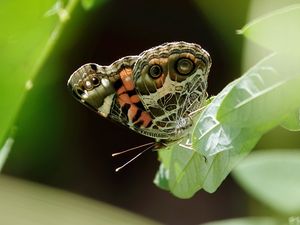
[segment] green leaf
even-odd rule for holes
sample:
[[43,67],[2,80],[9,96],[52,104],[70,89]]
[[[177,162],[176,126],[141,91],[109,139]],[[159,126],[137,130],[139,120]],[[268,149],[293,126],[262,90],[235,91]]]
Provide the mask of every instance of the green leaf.
[[153,182],[160,188],[164,190],[169,191],[169,170],[165,168],[164,164],[161,163],[158,171],[155,177]]
[[278,225],[282,224],[278,221],[272,218],[264,217],[251,217],[247,218],[240,218],[224,220],[212,222],[206,223],[201,225]]
[[[202,188],[208,192],[214,192],[238,162],[246,156],[260,137],[258,132],[248,129],[242,129],[237,132],[233,131],[234,137],[229,137],[223,130],[230,131],[230,124],[215,124],[217,110],[220,103],[236,82],[232,82],[221,93],[217,95],[202,113],[193,133],[192,136],[196,139],[192,149],[189,138],[184,139],[180,144],[176,143],[165,149],[159,151],[159,156],[160,160],[163,165],[160,169],[156,176],[155,183],[160,187],[168,190],[176,196],[180,198],[189,198]],[[201,146],[209,146],[202,150]],[[204,152],[209,148],[210,152]],[[216,136],[221,134],[221,138]],[[204,135],[200,136],[201,131]]]
[[298,215],[300,212],[300,157],[300,150],[279,149],[279,150],[258,151],[253,153],[249,156],[234,170],[233,174],[238,183],[250,194],[257,199],[277,211],[289,215]]
[[284,121],[281,125],[283,127],[291,131],[300,131],[300,109],[296,109],[287,116]]
[[265,16],[261,17],[246,25],[238,32],[253,41],[267,48],[280,52],[291,52],[296,53],[299,57],[300,50],[300,46],[298,43],[300,39],[300,4],[296,4],[275,11]]
[[284,55],[273,55],[255,66],[241,78],[224,99],[220,106],[217,116],[217,118],[221,123],[226,122],[230,122],[232,126],[240,127],[250,127],[261,130],[261,132],[265,132],[282,122],[287,115],[294,110],[300,107],[300,95],[296,93],[300,88],[300,65],[293,62],[283,64]]
[[[237,129],[236,127],[232,128],[232,124],[227,122],[221,123],[217,120],[217,114],[220,106],[226,97],[240,80],[236,80],[231,83],[220,93],[216,96],[210,104],[204,110],[196,124],[192,134],[193,140],[193,149],[206,157],[211,156],[224,151],[236,151],[237,148],[240,152],[240,147],[245,146],[251,146],[256,142],[260,135],[255,135],[257,131],[253,131],[250,129]],[[253,135],[253,140],[247,136]]]
[[232,127],[231,123],[221,123],[217,120],[216,116],[220,105],[223,100],[239,80],[236,80],[225,87],[223,91],[216,96],[210,105],[208,105],[199,118],[192,134],[193,140],[192,146],[194,150],[207,158],[206,166],[208,167],[208,173],[205,177],[205,181],[203,183],[203,188],[209,192],[214,192],[238,162],[246,156],[258,141],[261,135],[256,129],[246,128],[237,129],[236,127]]
[[158,225],[159,223],[113,206],[74,194],[48,187],[16,179],[1,175],[0,180],[0,185],[1,189],[0,193],[1,205],[0,203],[1,220],[1,224],[11,224],[34,225],[48,224],[65,225],[109,224],[138,225]]
[[[161,173],[157,173],[157,177],[159,177],[159,180],[163,180],[164,177],[168,178],[168,182],[164,182],[163,184],[155,182],[159,187],[170,190],[174,195],[180,198],[189,198],[200,189],[201,189],[201,185],[205,175],[205,161],[204,157],[199,154],[195,152],[176,144],[160,151],[159,152],[159,156],[165,171],[166,176],[162,175]],[[169,186],[164,186],[167,184]],[[200,173],[198,172],[203,171]]]
[[22,103],[27,93],[34,85],[34,79],[57,40],[65,24],[70,17],[71,12],[77,4],[78,0],[72,0],[68,1],[68,5],[64,6],[62,1],[48,0],[43,1],[35,0],[30,0],[26,1],[2,1],[0,9],[0,18],[2,31],[0,35],[1,50],[0,59],[0,73],[5,77],[0,83],[0,100],[1,104],[0,109],[0,147],[8,137],[10,130],[14,123],[17,115],[20,111]]
[[[169,190],[175,195],[181,198],[189,198],[196,192],[202,188],[209,192],[214,192],[238,162],[248,154],[263,134],[272,128],[280,124],[291,112],[300,107],[300,95],[297,93],[300,88],[300,68],[297,57],[293,57],[289,52],[283,51],[279,54],[274,54],[267,57],[254,66],[240,78],[231,83],[220,93],[211,102],[202,112],[192,131],[191,137],[192,143],[187,139],[168,147],[168,150],[159,151],[159,154],[162,165],[159,172],[156,177],[156,184],[165,189]],[[244,28],[243,32],[250,35],[250,28],[255,28],[251,26],[248,28]]]
[[156,178],[156,184],[171,191],[175,195],[181,198],[188,198],[194,195],[198,190],[203,189],[209,192],[214,192],[238,162],[246,156],[264,133],[281,122],[292,109],[299,107],[300,95],[295,95],[295,91],[300,87],[300,76],[296,76],[300,70],[291,63],[286,71],[280,66],[277,66],[280,72],[277,72],[273,67],[281,60],[281,56],[273,55],[264,59],[248,71],[245,75],[231,83],[220,93],[216,96],[200,115],[192,133],[192,146],[188,139],[184,140],[180,145],[177,143],[169,147],[168,150],[163,150],[159,152],[160,158],[163,165]]

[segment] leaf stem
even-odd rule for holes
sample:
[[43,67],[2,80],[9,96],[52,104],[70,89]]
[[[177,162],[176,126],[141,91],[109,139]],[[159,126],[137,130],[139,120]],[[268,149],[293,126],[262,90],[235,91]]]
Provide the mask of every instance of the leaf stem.
[[[29,73],[31,74],[31,80],[27,81],[24,87],[27,91],[25,91],[21,98],[20,103],[13,117],[12,122],[9,129],[6,131],[6,135],[0,139],[0,172],[8,156],[13,144],[14,140],[10,135],[14,126],[16,118],[20,111],[24,101],[28,92],[32,88],[28,88],[28,82],[32,84],[32,81],[38,73],[48,57],[52,51],[66,24],[70,17],[71,12],[73,11],[77,4],[78,4],[79,0],[69,0],[65,8],[61,8],[57,13],[58,18],[59,16],[59,21],[57,25],[54,29],[51,35],[46,43],[44,48],[41,53],[40,57],[39,57]],[[4,145],[1,147],[2,144]],[[6,139],[4,143],[3,142]]]

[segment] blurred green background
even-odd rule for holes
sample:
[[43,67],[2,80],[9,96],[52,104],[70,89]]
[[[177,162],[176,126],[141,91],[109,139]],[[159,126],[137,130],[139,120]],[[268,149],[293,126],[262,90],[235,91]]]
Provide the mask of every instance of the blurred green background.
[[[79,66],[89,62],[95,62],[101,65],[107,65],[124,56],[138,54],[144,50],[164,42],[181,40],[198,43],[211,54],[213,64],[209,79],[208,95],[217,95],[225,85],[242,74],[247,68],[259,60],[267,51],[252,43],[246,43],[242,36],[236,35],[236,30],[242,28],[248,21],[267,12],[298,1],[265,1],[203,0],[192,1],[168,0],[164,1],[114,0],[76,1],[32,0],[26,1],[14,0],[0,2],[1,33],[0,46],[0,64],[3,101],[0,106],[1,112],[0,127],[2,136],[8,137],[12,131],[8,127],[15,127],[14,137],[15,141],[3,170],[3,174],[29,180],[75,193],[122,208],[165,224],[198,224],[209,221],[238,217],[272,215],[268,208],[261,208],[257,202],[250,198],[229,176],[215,194],[200,192],[190,200],[180,200],[154,186],[152,181],[158,168],[157,154],[149,152],[119,173],[113,172],[115,168],[133,156],[125,155],[118,158],[112,158],[111,153],[149,142],[149,139],[101,118],[76,102],[68,92],[66,85],[68,78]],[[298,133],[291,133],[281,128],[276,128],[263,137],[256,148],[296,148],[300,146]],[[256,58],[250,57],[246,51],[256,51]]]

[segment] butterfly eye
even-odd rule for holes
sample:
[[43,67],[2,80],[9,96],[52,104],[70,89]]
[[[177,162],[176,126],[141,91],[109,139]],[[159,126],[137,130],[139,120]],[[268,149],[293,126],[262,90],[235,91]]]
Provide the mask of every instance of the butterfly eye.
[[90,80],[86,80],[84,83],[84,88],[87,90],[92,90],[94,86],[93,85],[91,81]]
[[176,68],[177,72],[181,75],[187,75],[192,72],[194,68],[194,64],[190,59],[186,58],[182,58],[178,60],[176,64]]
[[152,65],[149,70],[149,73],[152,78],[157,78],[162,74],[162,70],[161,66],[160,66],[156,64],[154,65]]
[[96,77],[92,77],[91,81],[93,85],[94,86],[98,86],[100,83],[99,79]]

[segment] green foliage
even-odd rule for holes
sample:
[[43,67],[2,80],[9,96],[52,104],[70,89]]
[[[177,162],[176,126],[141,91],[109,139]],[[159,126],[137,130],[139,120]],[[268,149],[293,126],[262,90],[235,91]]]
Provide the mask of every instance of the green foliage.
[[[155,180],[156,185],[162,185],[159,181],[163,181],[163,188],[167,189],[180,198],[189,198],[202,188],[209,192],[214,192],[238,162],[248,154],[263,134],[286,120],[295,125],[297,121],[289,119],[291,114],[300,107],[300,95],[294,91],[300,89],[300,66],[295,55],[299,54],[298,49],[291,46],[297,45],[299,27],[286,28],[285,24],[289,24],[296,20],[296,25],[300,20],[300,8],[296,5],[273,13],[245,26],[240,32],[253,41],[271,48],[274,53],[255,65],[240,78],[229,84],[202,112],[192,132],[192,143],[184,144],[188,140],[183,140],[181,144],[189,146],[185,147],[174,145],[160,152],[160,159],[162,164]],[[282,42],[283,35],[275,35],[274,25],[280,31],[287,29],[289,34],[297,39],[290,38],[287,48],[278,47]],[[282,19],[286,23],[278,23]],[[266,41],[272,39],[272,44]],[[163,174],[162,178],[158,177]]]
[[[300,168],[299,152],[295,150],[262,151],[250,155],[243,163],[239,162],[245,158],[262,136],[276,126],[281,125],[289,130],[296,131],[300,130],[299,110],[300,106],[300,96],[298,92],[300,85],[300,66],[298,62],[300,54],[299,42],[300,36],[300,5],[293,5],[257,19],[243,27],[238,32],[251,41],[268,49],[271,53],[236,80],[226,86],[210,103],[195,120],[195,125],[190,137],[185,138],[181,143],[176,143],[159,152],[159,159],[161,164],[154,181],[156,185],[180,198],[190,198],[201,189],[211,193],[215,191],[236,165],[239,164],[234,173],[235,178],[245,190],[261,202],[280,213],[288,215],[299,214],[300,210],[299,173]],[[30,0],[25,2],[5,1],[1,4],[0,11],[1,27],[5,32],[0,33],[1,53],[0,57],[1,63],[0,71],[4,79],[0,83],[0,100],[1,104],[0,117],[0,171],[14,141],[12,136],[15,120],[20,113],[22,104],[28,92],[35,84],[35,77],[40,71],[45,61],[51,52],[65,25],[71,18],[74,7],[80,3],[87,11],[103,0],[79,0],[61,1],[48,0],[42,1]],[[245,218],[212,223],[208,225],[261,224],[270,225],[281,224],[271,218]],[[35,193],[42,193],[42,200],[48,201],[55,197],[47,190],[43,191],[39,188],[24,186],[18,182],[5,186],[7,182],[0,181],[2,187],[22,187],[22,192]],[[106,212],[107,206],[99,210],[97,206],[93,208],[94,202],[89,202],[82,204],[92,210],[83,214],[88,213],[92,219],[97,219],[98,211]],[[204,3],[198,0],[197,3],[206,9],[203,13],[207,15],[217,11],[211,4],[219,5],[219,1]],[[65,201],[61,195],[57,202],[61,201],[65,204],[72,202],[76,205],[81,207],[82,201],[76,201],[73,195]],[[42,207],[49,208],[25,199],[26,205],[33,205],[32,211],[37,211]],[[236,15],[228,16],[222,15],[230,26]],[[23,212],[12,204],[10,208],[16,212]],[[225,41],[235,43],[228,33]],[[20,196],[20,190],[14,190],[12,196]],[[119,219],[113,214],[108,217],[115,222]],[[0,200],[5,201],[5,192],[1,190],[0,194],[4,194]],[[35,5],[34,9],[25,10],[29,5]],[[211,22],[217,24],[220,16]],[[60,215],[60,209],[51,217]],[[52,71],[45,74],[57,73],[54,67]],[[137,218],[137,224],[141,224],[142,219]],[[220,26],[221,32],[225,31],[225,27]],[[232,5],[237,6],[237,2],[231,1]],[[103,214],[99,214],[99,218],[103,219]],[[71,212],[70,219],[75,215]],[[83,215],[82,221],[86,221]],[[67,212],[63,210],[62,215]]]
[[259,65],[255,66],[255,69],[244,75],[225,98],[222,102],[218,111],[217,118],[221,123],[228,122],[233,126],[242,127],[251,127],[262,131],[266,131],[280,123],[286,116],[290,112],[298,108],[300,100],[300,96],[295,94],[295,90],[299,89],[300,81],[299,66],[294,63],[287,63],[283,65],[281,63],[284,58],[280,55],[276,55],[269,58]]
[[[74,18],[72,13],[79,4],[78,0],[61,1],[57,0],[29,0],[27,1],[4,1],[0,3],[0,18],[2,31],[0,35],[1,51],[0,57],[1,61],[0,106],[0,171],[4,164],[15,140],[15,125],[17,117],[29,114],[33,122],[43,127],[47,126],[47,130],[53,131],[53,127],[56,122],[54,118],[58,115],[62,118],[63,105],[59,105],[56,109],[51,109],[48,104],[54,97],[60,98],[57,84],[53,84],[54,76],[61,75],[61,71],[57,68],[62,65],[57,61],[49,66],[45,63],[51,54],[57,54],[53,50],[65,28],[66,24]],[[1,174],[0,179],[1,190],[0,195],[1,202],[0,206],[1,224],[79,224],[159,224],[150,220],[111,206],[66,192],[61,191],[48,187],[6,177]],[[54,142],[51,151],[45,151],[47,146],[41,146],[40,155],[33,155],[38,159],[31,159],[31,162],[38,162],[42,157],[46,158],[50,153],[62,148],[54,149],[55,144],[60,147],[61,143],[43,132],[43,140],[33,139],[27,141],[31,142],[36,141],[42,143],[46,140]],[[23,103],[33,87],[36,95],[30,97],[32,103],[23,108]],[[47,88],[35,86],[35,82],[38,75],[43,75],[43,83]],[[49,115],[36,115],[39,107],[47,108]],[[56,162],[43,163],[42,161],[41,167],[47,167],[51,170]],[[103,1],[90,1],[89,8]],[[60,130],[64,130],[63,120],[59,119]],[[24,145],[24,158],[30,155]],[[30,128],[24,132],[31,133]],[[65,37],[71,33],[64,33]]]
[[300,19],[299,21],[300,13],[300,4],[296,4],[272,12],[264,16],[257,19],[246,25],[240,30],[238,32],[248,38],[252,41],[271,50],[282,53],[286,53],[291,54],[289,58],[293,57],[300,54],[300,47],[297,42],[300,38]]
[[[231,143],[227,141],[232,139],[226,136],[224,131],[229,129],[226,127],[215,123],[216,119],[216,114],[219,104],[232,88],[236,82],[230,84],[217,96],[213,100],[202,113],[195,128],[193,136],[200,137],[202,140],[195,140],[196,145],[204,144],[207,148],[202,150],[201,146],[197,146],[191,149],[176,144],[171,146],[167,149],[159,152],[161,162],[164,165],[160,167],[160,170],[165,170],[164,174],[160,171],[157,175],[166,174],[163,179],[156,178],[156,181],[165,180],[168,176],[168,190],[178,197],[183,198],[189,198],[202,188],[209,192],[214,192],[238,161],[245,156],[251,147],[253,147],[253,143],[249,142],[247,144],[243,143],[243,151],[238,154],[232,150]],[[245,137],[252,136],[255,143],[259,139],[249,133]],[[206,151],[218,151],[216,152],[205,153]],[[198,132],[202,132],[204,135],[198,135]],[[249,148],[244,148],[244,146],[249,146]],[[156,182],[157,186],[161,184]],[[238,145],[242,143],[238,141]],[[219,136],[224,134],[225,136]],[[183,145],[189,145],[189,143]],[[221,154],[215,154],[219,152]]]
[[285,121],[280,125],[286,129],[290,130],[291,131],[300,131],[300,110],[298,109],[295,110],[286,116]]
[[[50,52],[60,34],[63,27],[69,17],[69,15],[77,3],[77,0],[68,1],[68,4],[65,8],[62,1],[48,0],[43,1],[35,0],[25,1],[27,2],[7,1],[1,3],[0,12],[0,19],[2,22],[1,29],[6,32],[1,32],[0,38],[1,48],[0,63],[1,61],[0,72],[4,78],[0,83],[0,100],[1,104],[0,113],[0,152],[5,140],[10,134],[16,118],[18,114],[27,92],[31,89],[34,84],[34,79]],[[34,5],[36,8],[25,10],[29,5]],[[9,20],[9,24],[4,22]],[[4,162],[3,160],[0,164],[1,166]]]
[[300,166],[300,153],[299,149],[290,150],[288,149],[279,149],[275,150],[269,150],[254,152],[241,163],[237,167],[234,171],[234,176],[240,185],[253,196],[278,212],[288,215],[299,215],[300,211]]
[[87,10],[91,9],[95,3],[95,0],[81,0],[82,6]]

